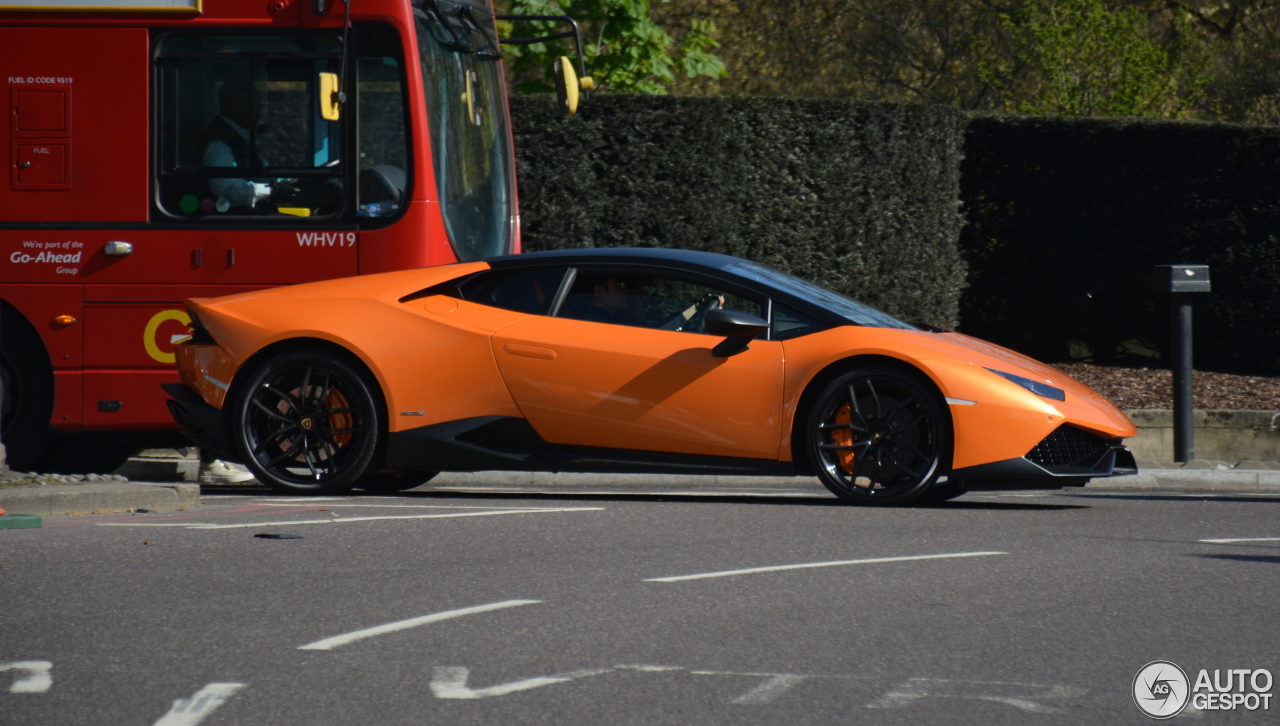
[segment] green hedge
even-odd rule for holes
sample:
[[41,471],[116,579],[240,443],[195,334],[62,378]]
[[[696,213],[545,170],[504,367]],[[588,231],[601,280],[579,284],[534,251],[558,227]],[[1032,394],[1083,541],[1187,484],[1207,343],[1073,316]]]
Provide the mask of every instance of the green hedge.
[[1196,360],[1199,367],[1280,373],[1280,128],[1136,120],[964,116],[943,107],[828,101],[597,95],[585,101],[579,116],[561,120],[547,97],[512,98],[525,249],[643,245],[704,249],[759,260],[831,287],[909,320],[950,326],[1050,361],[1090,355],[1103,362],[1167,349],[1167,299],[1150,292],[1151,267],[1158,264],[1210,264],[1215,292],[1196,298]]
[[511,104],[516,147],[524,250],[624,246],[676,247],[720,252],[763,262],[841,291],[904,319],[945,326],[956,325],[966,270],[957,245],[960,231],[959,190],[963,119],[947,108],[838,101],[661,97],[599,94],[585,101],[577,117],[562,120],[546,97],[513,97]]
[[1213,292],[1195,296],[1194,330],[1196,367],[1264,373],[1280,370],[1280,129],[1233,125],[1109,119],[1078,120],[1019,117],[974,117],[967,127],[962,187],[968,224],[960,237],[970,266],[969,287],[962,299],[962,328],[970,333],[1050,360],[1089,354],[1102,361],[1168,349],[1168,298],[1151,291],[1151,268],[1158,264],[1210,264]]

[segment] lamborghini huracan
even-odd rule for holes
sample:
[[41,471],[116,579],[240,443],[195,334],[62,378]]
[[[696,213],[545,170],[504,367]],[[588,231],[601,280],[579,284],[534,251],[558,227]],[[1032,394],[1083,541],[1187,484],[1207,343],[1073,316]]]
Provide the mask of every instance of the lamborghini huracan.
[[353,489],[396,491],[419,486],[440,471],[496,470],[816,476],[837,497],[856,504],[893,504],[945,500],[978,489],[1053,489],[1135,471],[1134,458],[1121,441],[1136,431],[1125,415],[1085,385],[1016,352],[954,332],[905,322],[820,286],[744,259],[692,250],[613,248],[530,253],[481,261],[298,285],[187,303],[193,336],[176,350],[183,385],[168,386],[170,411],[195,442],[251,469],[260,482],[282,492],[335,493]]

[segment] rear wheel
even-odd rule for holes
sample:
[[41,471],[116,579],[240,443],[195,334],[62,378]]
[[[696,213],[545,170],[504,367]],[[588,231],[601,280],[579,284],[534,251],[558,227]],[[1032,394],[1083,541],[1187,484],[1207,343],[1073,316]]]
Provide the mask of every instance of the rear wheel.
[[52,367],[42,341],[28,321],[6,305],[0,313],[0,439],[5,445],[7,465],[14,470],[27,472],[52,440],[51,421],[54,389]]
[[238,391],[232,413],[232,438],[238,452],[261,483],[285,493],[339,493],[349,491],[373,472],[375,456],[385,425],[370,376],[358,364],[344,356],[318,351],[295,351],[270,358],[249,373],[248,384]]
[[853,503],[891,505],[907,504],[926,494],[943,471],[950,457],[951,434],[935,394],[910,375],[891,368],[863,368],[841,375],[822,391],[808,415],[806,443],[811,462],[823,485],[843,500]]

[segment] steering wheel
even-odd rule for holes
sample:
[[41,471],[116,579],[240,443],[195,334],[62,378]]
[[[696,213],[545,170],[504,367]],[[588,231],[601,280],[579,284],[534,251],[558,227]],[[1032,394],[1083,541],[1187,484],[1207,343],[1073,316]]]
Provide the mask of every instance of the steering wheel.
[[690,302],[686,308],[670,316],[659,325],[659,329],[670,330],[680,332],[687,330],[697,331],[701,329],[703,319],[707,311],[715,308],[720,302],[721,296],[715,293],[708,293]]

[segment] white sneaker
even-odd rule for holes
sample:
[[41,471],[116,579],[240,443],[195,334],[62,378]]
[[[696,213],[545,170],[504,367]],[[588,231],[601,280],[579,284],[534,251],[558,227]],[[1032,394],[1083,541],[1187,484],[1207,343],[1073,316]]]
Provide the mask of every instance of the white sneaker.
[[208,462],[202,462],[198,478],[201,483],[208,484],[230,484],[246,482],[255,479],[254,475],[243,465],[216,459]]

